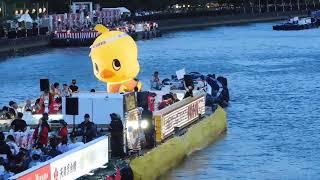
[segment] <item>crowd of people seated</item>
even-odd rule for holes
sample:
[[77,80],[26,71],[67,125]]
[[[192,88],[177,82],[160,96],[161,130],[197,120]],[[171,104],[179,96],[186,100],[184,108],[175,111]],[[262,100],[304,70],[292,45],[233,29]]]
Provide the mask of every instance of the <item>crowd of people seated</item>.
[[[48,113],[43,113],[42,118],[39,119],[39,122],[32,134],[31,144],[30,148],[19,147],[19,143],[16,142],[15,133],[22,133],[28,131],[26,122],[22,119],[23,115],[20,111],[17,118],[11,122],[11,130],[8,132],[0,132],[0,179],[5,179],[30,168],[59,155],[93,140],[93,139],[97,137],[97,127],[90,119],[90,115],[85,114],[83,122],[71,132],[68,131],[68,124],[63,120],[59,120],[59,128],[54,129],[48,124],[49,117]],[[78,141],[77,137],[81,137],[82,141]]]

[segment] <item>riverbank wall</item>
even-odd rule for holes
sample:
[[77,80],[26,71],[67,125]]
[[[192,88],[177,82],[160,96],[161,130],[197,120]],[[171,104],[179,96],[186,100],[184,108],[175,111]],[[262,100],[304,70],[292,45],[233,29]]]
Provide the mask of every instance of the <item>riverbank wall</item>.
[[17,52],[34,48],[40,47],[44,47],[48,46],[50,41],[50,37],[47,35],[38,35],[40,36],[27,37],[15,39],[1,39],[0,42],[0,54],[4,55],[13,54]]
[[[290,16],[304,16],[308,13],[304,11],[297,12],[279,12],[255,14],[241,14],[227,15],[211,16],[189,17],[183,17],[168,19],[162,19],[157,21],[162,32],[193,28],[207,27],[212,26],[225,25],[247,23],[254,23],[258,22],[271,21],[282,20],[286,19]],[[0,55],[8,55],[14,54],[18,52],[25,51],[29,51],[27,50],[40,47],[49,47],[50,43],[50,35],[41,35],[39,36],[29,37],[14,39],[0,39]]]
[[168,171],[178,165],[185,158],[190,154],[195,151],[202,148],[219,139],[219,138],[227,129],[227,119],[226,112],[220,107],[218,107],[215,112],[211,115],[207,117],[188,129],[188,131],[182,136],[175,137],[160,145],[144,155],[135,159],[131,160],[130,165],[132,169],[134,176],[134,180],[150,180],[155,179],[166,173]]
[[[189,17],[183,18],[169,19],[157,21],[162,32],[169,31],[184,29],[193,28],[197,28],[213,26],[228,25],[238,24],[251,23],[271,21],[275,21],[288,19],[291,15],[291,17],[296,16],[306,16],[308,12],[300,11],[298,12],[277,12],[257,14],[238,14],[232,15],[210,16],[195,17],[187,18]],[[269,28],[272,29],[272,27]]]

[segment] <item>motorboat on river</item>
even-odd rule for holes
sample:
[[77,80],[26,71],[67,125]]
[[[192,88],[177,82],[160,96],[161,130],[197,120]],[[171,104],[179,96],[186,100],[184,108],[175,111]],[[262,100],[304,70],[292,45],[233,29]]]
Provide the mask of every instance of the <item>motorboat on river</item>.
[[282,30],[286,31],[293,30],[300,30],[309,29],[318,28],[320,24],[319,20],[316,20],[318,19],[307,17],[309,18],[303,18],[295,17],[290,19],[286,22],[286,23],[278,25],[273,26],[273,30]]

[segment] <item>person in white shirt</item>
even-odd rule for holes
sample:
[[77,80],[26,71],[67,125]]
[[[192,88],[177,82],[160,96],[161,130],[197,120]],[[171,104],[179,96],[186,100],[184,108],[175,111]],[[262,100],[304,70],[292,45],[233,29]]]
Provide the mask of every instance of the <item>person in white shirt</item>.
[[17,155],[19,152],[19,148],[15,141],[14,137],[12,135],[8,135],[6,139],[8,146],[9,146],[11,151],[13,155]]
[[69,146],[67,140],[67,138],[64,138],[61,143],[60,145],[59,143],[58,150],[59,151],[63,153],[67,152],[69,149],[70,151]]
[[78,142],[76,137],[71,136],[70,139],[71,137],[71,144],[68,145],[68,149],[70,150],[78,147],[82,145],[84,145],[84,143],[82,142]]

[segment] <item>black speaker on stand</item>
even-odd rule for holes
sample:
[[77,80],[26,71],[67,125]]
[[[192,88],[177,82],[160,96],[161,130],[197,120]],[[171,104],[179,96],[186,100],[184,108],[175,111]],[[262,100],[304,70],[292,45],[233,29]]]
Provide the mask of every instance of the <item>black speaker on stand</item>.
[[49,83],[49,79],[40,79],[40,91],[49,91],[50,87]]
[[78,98],[76,97],[67,97],[66,100],[66,105],[65,103],[66,111],[66,115],[73,115],[73,128],[75,131],[75,116],[79,114],[78,109],[79,109],[78,102]]

